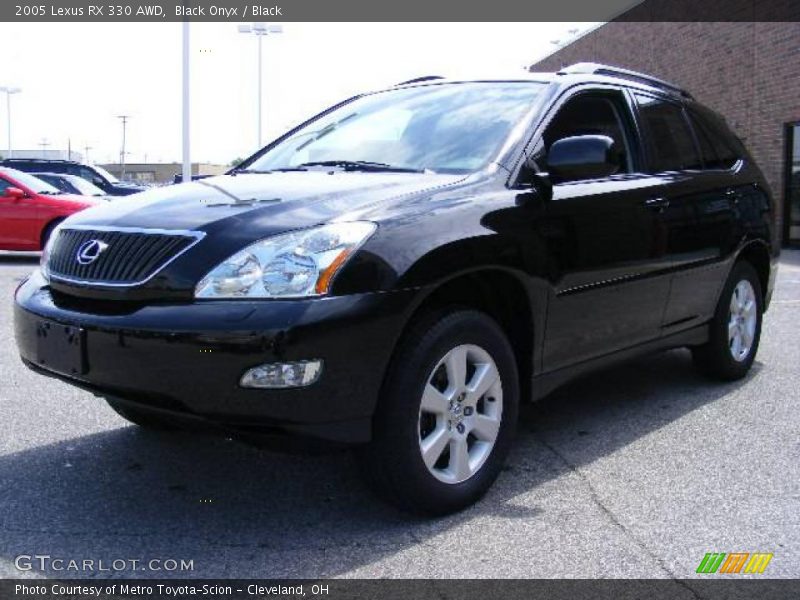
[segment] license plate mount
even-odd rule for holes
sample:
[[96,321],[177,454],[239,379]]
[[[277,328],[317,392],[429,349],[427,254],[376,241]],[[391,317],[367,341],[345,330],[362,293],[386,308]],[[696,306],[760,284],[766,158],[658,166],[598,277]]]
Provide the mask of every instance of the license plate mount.
[[88,372],[88,364],[86,352],[86,331],[81,327],[66,325],[50,321],[38,321],[37,326],[37,364],[46,369],[70,376],[80,376]]

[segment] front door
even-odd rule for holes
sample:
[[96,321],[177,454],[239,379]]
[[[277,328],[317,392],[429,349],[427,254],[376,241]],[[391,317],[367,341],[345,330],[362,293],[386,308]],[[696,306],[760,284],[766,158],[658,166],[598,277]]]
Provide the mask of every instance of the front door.
[[552,295],[548,308],[543,357],[543,372],[551,371],[657,338],[669,289],[668,267],[664,263],[664,243],[659,239],[661,208],[658,204],[663,180],[641,172],[641,157],[627,99],[621,91],[581,92],[565,103],[547,127],[543,136],[545,151],[558,139],[575,135],[596,134],[611,136],[621,156],[621,171],[601,180],[555,182],[552,200],[547,205],[544,219],[537,221],[536,230],[553,262],[551,273]]
[[38,233],[37,226],[38,209],[35,201],[28,197],[20,198],[12,198],[5,195],[6,188],[18,186],[0,175],[0,249],[11,250],[33,250],[38,249],[39,241],[36,237]]

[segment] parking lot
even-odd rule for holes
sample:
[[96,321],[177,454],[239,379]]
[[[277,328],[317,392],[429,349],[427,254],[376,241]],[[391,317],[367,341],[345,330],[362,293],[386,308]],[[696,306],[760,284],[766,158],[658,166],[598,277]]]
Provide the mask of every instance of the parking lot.
[[[800,251],[783,253],[776,294],[765,321],[761,347],[751,375],[743,382],[720,384],[707,381],[693,370],[688,351],[672,351],[589,376],[564,388],[524,412],[509,465],[487,497],[475,507],[448,518],[429,520],[409,517],[379,503],[364,488],[347,451],[319,456],[278,454],[222,439],[184,433],[160,434],[137,430],[90,394],[30,372],[18,360],[13,341],[11,298],[16,285],[36,264],[36,257],[0,254],[0,373],[0,577],[34,576],[40,573],[18,571],[13,564],[18,555],[45,554],[69,560],[169,559],[194,561],[192,572],[127,570],[112,574],[142,577],[363,577],[504,578],[595,577],[690,578],[706,552],[774,552],[765,576],[800,578]],[[59,576],[81,576],[75,572],[50,572]]]

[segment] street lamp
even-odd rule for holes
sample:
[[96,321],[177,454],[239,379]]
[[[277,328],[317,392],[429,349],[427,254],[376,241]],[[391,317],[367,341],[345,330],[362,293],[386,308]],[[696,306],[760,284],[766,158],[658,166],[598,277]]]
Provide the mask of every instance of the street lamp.
[[10,101],[11,95],[21,92],[21,88],[15,87],[9,87],[0,87],[0,92],[5,92],[7,97],[7,158],[12,158],[12,146],[11,123],[11,103]]
[[190,132],[190,25],[188,19],[183,22],[182,31],[182,175],[181,182],[191,182]]
[[257,140],[258,148],[262,148],[262,38],[267,35],[284,33],[281,25],[269,25],[258,22],[251,25],[247,24],[242,24],[238,26],[239,33],[252,34],[257,35],[258,43],[258,72],[257,95]]
[[122,126],[122,141],[120,155],[120,162],[121,170],[120,179],[124,180],[125,176],[126,137],[126,133],[127,123],[130,118],[130,115],[118,115],[117,118],[120,119]]

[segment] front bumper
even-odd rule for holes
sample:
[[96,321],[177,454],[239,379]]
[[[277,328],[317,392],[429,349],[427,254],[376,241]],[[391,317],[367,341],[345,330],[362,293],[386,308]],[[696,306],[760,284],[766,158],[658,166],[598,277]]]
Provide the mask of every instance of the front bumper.
[[[155,304],[124,308],[119,304],[58,298],[37,272],[17,290],[15,297],[15,336],[22,360],[33,369],[67,381],[103,396],[116,398],[138,406],[212,422],[232,429],[282,431],[342,442],[364,442],[370,439],[372,416],[386,367],[415,297],[414,290],[302,300],[230,301],[207,301],[184,304]],[[239,386],[240,377],[248,369],[264,363],[321,359],[325,362],[319,381],[307,387],[279,390],[246,389]],[[41,360],[49,341],[38,334],[44,321],[82,329],[83,368],[79,373],[56,372]]]

